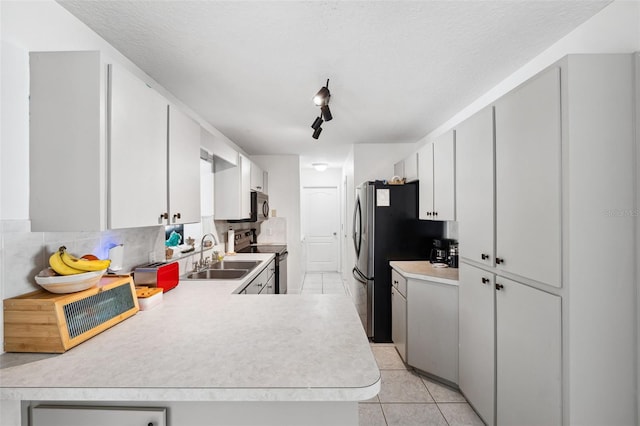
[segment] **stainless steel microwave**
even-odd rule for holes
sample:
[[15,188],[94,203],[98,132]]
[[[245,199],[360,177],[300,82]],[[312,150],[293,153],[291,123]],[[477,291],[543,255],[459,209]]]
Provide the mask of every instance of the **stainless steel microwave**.
[[251,191],[251,197],[250,201],[251,209],[250,217],[246,219],[232,220],[228,220],[226,221],[232,223],[251,222],[261,222],[269,218],[270,209],[269,204],[269,200],[268,195],[261,192],[255,191]]

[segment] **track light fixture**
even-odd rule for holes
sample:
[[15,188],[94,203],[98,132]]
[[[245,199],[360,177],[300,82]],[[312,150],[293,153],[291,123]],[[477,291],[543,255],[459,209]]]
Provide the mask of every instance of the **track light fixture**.
[[317,130],[322,125],[323,121],[324,120],[320,117],[316,117],[316,118],[312,124],[311,127],[312,128],[315,130]]
[[324,121],[331,121],[332,119],[333,118],[328,105],[325,105],[321,107],[321,114]]
[[329,79],[327,79],[326,85],[321,88],[313,98],[314,103],[316,106],[320,106],[321,110],[320,116],[316,118],[311,126],[314,130],[312,137],[317,140],[322,130],[321,125],[325,122],[331,121],[333,117],[330,110],[328,105],[331,96],[330,92],[328,88],[329,84]]

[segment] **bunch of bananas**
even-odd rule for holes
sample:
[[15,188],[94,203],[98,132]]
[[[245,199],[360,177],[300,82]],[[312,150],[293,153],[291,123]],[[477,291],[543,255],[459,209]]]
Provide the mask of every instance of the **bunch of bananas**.
[[71,275],[89,272],[100,271],[107,269],[109,266],[111,261],[109,259],[103,260],[88,255],[81,258],[75,257],[67,252],[65,246],[61,246],[57,251],[50,256],[49,261],[50,266],[58,275]]

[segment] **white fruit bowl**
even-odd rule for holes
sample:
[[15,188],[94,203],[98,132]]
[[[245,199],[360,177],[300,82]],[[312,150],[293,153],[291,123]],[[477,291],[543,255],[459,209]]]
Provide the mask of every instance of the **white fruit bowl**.
[[106,271],[106,269],[101,271],[89,272],[79,274],[62,276],[63,275],[58,275],[50,268],[46,268],[38,273],[35,277],[35,281],[46,290],[53,293],[72,293],[88,289],[95,286],[100,280]]

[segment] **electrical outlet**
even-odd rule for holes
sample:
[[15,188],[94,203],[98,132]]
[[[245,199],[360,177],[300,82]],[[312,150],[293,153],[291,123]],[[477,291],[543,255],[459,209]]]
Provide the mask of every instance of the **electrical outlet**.
[[155,251],[150,251],[148,255],[149,259],[149,262],[156,262],[157,260]]

